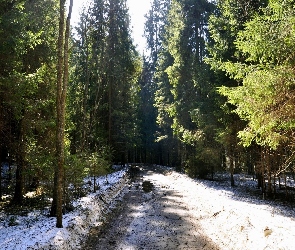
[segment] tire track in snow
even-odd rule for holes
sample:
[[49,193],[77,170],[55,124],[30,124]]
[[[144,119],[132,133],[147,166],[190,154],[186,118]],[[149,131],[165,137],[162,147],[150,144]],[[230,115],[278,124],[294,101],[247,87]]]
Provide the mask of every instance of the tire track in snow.
[[[141,172],[143,178],[138,178],[126,189],[123,199],[107,225],[102,229],[91,236],[84,249],[114,249],[135,250],[144,249],[146,250],[167,249],[171,250],[176,249],[206,249],[210,250],[219,249],[208,237],[204,236],[196,219],[189,209],[189,205],[184,202],[182,190],[178,190],[179,184],[173,175],[166,174],[158,168],[151,170],[145,167]],[[143,191],[142,186],[143,181],[149,181],[153,183],[154,187],[152,191],[147,193]]]

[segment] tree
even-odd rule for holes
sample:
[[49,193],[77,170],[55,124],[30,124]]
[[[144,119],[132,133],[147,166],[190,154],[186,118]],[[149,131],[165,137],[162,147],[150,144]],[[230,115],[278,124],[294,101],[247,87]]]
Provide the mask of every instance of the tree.
[[[180,142],[182,158],[182,166],[191,169],[197,168],[203,163],[207,161],[208,155],[203,159],[205,151],[199,151],[205,144],[209,145],[207,139],[206,133],[210,131],[205,126],[205,120],[210,121],[210,102],[212,102],[211,95],[212,87],[210,84],[210,71],[204,61],[206,54],[205,42],[207,35],[207,24],[209,15],[212,9],[212,5],[206,1],[172,1],[169,16],[167,30],[167,45],[168,51],[172,59],[172,64],[165,69],[171,86],[169,91],[173,94],[173,99],[168,110],[169,114],[173,121],[172,126],[174,135]],[[206,150],[207,154],[210,150]]]
[[[2,140],[6,140],[6,145],[3,150],[10,163],[14,161],[17,167],[16,174],[16,184],[12,204],[18,205],[22,203],[25,186],[25,179],[29,177],[28,170],[29,165],[33,166],[35,171],[37,166],[31,161],[31,154],[35,159],[39,159],[51,150],[49,142],[46,146],[40,138],[46,134],[49,135],[53,128],[50,124],[50,120],[52,116],[52,98],[53,90],[51,82],[52,75],[54,74],[53,65],[53,58],[52,50],[54,42],[55,31],[54,29],[55,1],[37,1],[33,4],[29,1],[17,1],[9,2],[1,2],[1,14],[0,28],[1,38],[0,55],[1,59],[0,82],[1,87],[0,95],[2,100],[0,106],[4,118],[2,132],[6,132]],[[34,15],[39,12],[38,16]]]
[[[215,72],[213,82],[216,87],[224,86],[233,87],[241,85],[238,79],[229,78],[220,68],[220,62],[231,61],[229,62],[243,61],[244,57],[237,49],[235,43],[236,38],[239,32],[244,29],[244,24],[260,11],[260,7],[263,7],[267,1],[251,1],[229,0],[222,0],[217,1],[216,10],[210,15],[209,24],[209,30],[210,34],[207,46],[209,53],[209,55],[206,61]],[[245,122],[241,120],[239,116],[232,112],[235,107],[226,103],[226,98],[218,94],[216,97],[217,108],[215,110],[215,114],[220,123],[217,133],[218,140],[224,149],[224,157],[228,159],[229,170],[231,174],[231,184],[234,185],[233,172],[234,174],[235,167],[239,161],[239,155],[243,155],[245,151],[239,144],[237,133],[245,127]],[[251,158],[252,160],[256,159],[255,152]],[[243,165],[245,163],[240,162],[239,165]],[[256,148],[254,145],[252,149]],[[252,151],[251,149],[247,154]]]
[[170,0],[153,0],[151,8],[144,18],[146,18],[145,27],[145,35],[147,42],[147,47],[149,51],[149,59],[151,66],[152,73],[156,70],[156,68],[158,61],[158,57],[160,52],[163,47],[163,42],[165,39],[166,30],[166,26],[168,23],[168,12],[170,8],[171,2]]
[[57,118],[56,125],[57,129],[56,132],[56,161],[54,184],[54,195],[51,210],[51,215],[55,215],[57,218],[56,226],[59,228],[63,228],[62,221],[63,193],[64,185],[64,172],[65,150],[65,110],[66,98],[68,79],[68,44],[70,33],[70,22],[73,4],[73,0],[70,0],[68,16],[67,15],[66,24],[64,23],[65,17],[65,0],[60,0],[59,25],[59,30],[57,50],[58,54],[57,73],[57,89],[56,104]]
[[[230,103],[236,105],[235,111],[241,118],[247,122],[246,128],[240,131],[238,135],[244,145],[248,146],[255,142],[263,147],[262,156],[265,162],[260,171],[266,171],[268,175],[268,183],[270,183],[273,175],[277,175],[284,172],[290,167],[291,163],[294,159],[294,155],[292,154],[294,142],[294,117],[291,111],[294,107],[294,97],[293,93],[294,81],[293,63],[294,59],[291,51],[294,51],[294,39],[292,35],[293,31],[290,25],[293,23],[294,10],[292,9],[293,3],[287,2],[273,1],[267,7],[263,9],[263,14],[255,17],[250,21],[246,23],[245,30],[240,32],[236,40],[237,48],[246,58],[245,62],[241,62],[224,64],[224,68],[230,75],[242,81],[242,85],[236,88],[224,88],[220,89],[221,93],[228,97]],[[271,163],[274,159],[273,155],[281,154],[284,163],[275,167]],[[283,157],[280,147],[285,146],[285,154]],[[268,193],[272,193],[272,186],[268,185]]]
[[[160,95],[164,98],[160,90],[161,78],[163,72],[159,68],[163,67],[161,63],[165,52],[166,29],[168,22],[168,12],[170,8],[171,0],[154,0],[150,9],[146,15],[145,28],[145,34],[147,45],[148,56],[144,57],[144,70],[143,72],[145,77],[142,82],[142,92],[144,99],[143,104],[142,121],[148,121],[143,123],[143,141],[146,145],[146,150],[151,153],[150,160],[151,162],[155,162],[159,164],[170,164],[169,154],[172,155],[173,148],[170,139],[167,145],[165,145],[166,140],[160,140],[164,138],[167,139],[168,137],[165,132],[161,131],[164,124],[156,124],[157,116],[160,120],[164,114],[159,111],[161,106]],[[166,128],[171,126],[166,124]],[[169,81],[165,82],[169,85]],[[169,139],[173,137],[169,135]],[[151,151],[152,147],[155,151]],[[170,144],[169,149],[167,146]]]
[[245,30],[240,32],[236,40],[237,48],[246,58],[245,62],[229,63],[224,63],[222,66],[230,76],[238,80],[242,81],[242,85],[235,88],[222,88],[220,91],[229,98],[229,102],[237,106],[236,113],[243,119],[247,121],[248,126],[238,134],[245,145],[249,145],[254,141],[260,145],[267,146],[275,149],[278,145],[286,141],[293,132],[293,117],[291,112],[293,100],[292,87],[294,81],[293,76],[292,64],[294,59],[290,54],[294,49],[291,25],[292,21],[293,11],[288,3],[279,3],[275,2],[270,4],[264,11],[264,15],[255,16],[251,21],[247,22]]
[[[292,70],[293,59],[291,51],[294,49],[293,43],[292,32],[290,25],[293,21],[293,14],[292,3],[288,1],[272,1],[266,6],[264,0],[252,5],[252,11],[247,11],[248,16],[244,20],[244,25],[236,31],[236,37],[232,37],[231,43],[235,45],[235,56],[230,59],[223,57],[221,53],[214,49],[212,55],[214,59],[211,65],[224,71],[234,84],[222,86],[219,90],[220,93],[228,98],[228,106],[231,106],[234,113],[238,115],[245,125],[239,128],[238,136],[244,146],[255,148],[261,152],[261,158],[257,170],[260,176],[264,176],[267,172],[268,183],[270,184],[272,177],[287,170],[293,160],[293,154],[289,151],[293,144],[293,117],[291,112],[293,101],[292,86],[294,81]],[[220,43],[221,33],[213,29],[213,36],[217,45],[213,47],[217,50]],[[272,162],[278,162],[276,158],[280,154],[283,164],[279,164],[275,167]],[[285,147],[285,156],[281,149],[282,145]],[[268,186],[268,193],[271,193],[271,185]],[[218,24],[212,18],[214,25]],[[259,5],[263,7],[259,9]]]
[[76,141],[76,147],[77,152],[94,152],[108,144],[108,147],[113,149],[115,155],[115,161],[127,160],[128,151],[135,151],[135,144],[138,144],[139,133],[138,124],[138,98],[139,90],[138,79],[141,66],[140,59],[132,43],[129,27],[129,19],[126,1],[118,0],[105,1],[97,0],[85,12],[82,17],[78,32],[80,42],[76,42],[77,47],[73,59],[77,61],[75,68],[75,74],[70,85],[70,91],[73,102],[72,116],[74,119],[74,128],[71,133],[72,141],[73,146]]

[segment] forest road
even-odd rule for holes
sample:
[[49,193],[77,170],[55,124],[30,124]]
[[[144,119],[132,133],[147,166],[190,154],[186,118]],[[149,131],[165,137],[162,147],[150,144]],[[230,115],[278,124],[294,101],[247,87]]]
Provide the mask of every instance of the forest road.
[[191,250],[198,249],[214,250],[218,248],[209,238],[203,235],[195,215],[190,212],[189,207],[182,199],[183,195],[177,187],[182,184],[171,176],[167,170],[159,167],[146,167],[142,166],[139,173],[125,189],[123,198],[111,215],[107,223],[101,228],[92,232],[83,249],[88,250],[92,249],[115,250],[159,250],[164,249],[168,250],[179,249],[187,249]]

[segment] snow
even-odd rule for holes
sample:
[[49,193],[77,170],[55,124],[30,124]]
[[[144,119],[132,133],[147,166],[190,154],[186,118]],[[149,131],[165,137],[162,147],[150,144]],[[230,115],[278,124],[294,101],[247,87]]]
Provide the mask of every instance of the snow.
[[[244,191],[255,189],[256,183],[247,175],[235,175],[236,187],[230,187],[228,182],[222,181],[194,180],[185,175],[167,168],[166,174],[154,173],[144,176],[145,180],[151,181],[155,186],[156,192],[166,192],[171,189],[175,193],[173,202],[182,206],[165,206],[164,212],[181,216],[190,216],[198,226],[198,231],[210,239],[219,249],[230,250],[249,249],[253,250],[272,249],[290,250],[295,248],[295,211],[294,206],[277,201],[263,200],[261,196],[255,196]],[[96,193],[92,193],[74,202],[74,211],[64,215],[63,220],[64,228],[59,229],[55,227],[55,218],[49,218],[40,211],[33,211],[26,216],[18,216],[14,218],[10,215],[0,214],[0,249],[14,250],[35,249],[81,249],[81,242],[84,242],[91,229],[103,223],[107,215],[121,198],[127,187],[126,169],[122,169],[98,180],[100,188]],[[147,205],[143,204],[135,208],[133,216],[137,219],[132,222],[128,230],[131,241],[133,232],[144,226],[139,224],[151,208]],[[146,199],[153,199],[153,192],[144,194]],[[8,225],[15,221],[15,226]],[[131,249],[126,242],[126,249]],[[167,197],[167,202],[172,198]],[[158,230],[162,230],[159,225]]]
[[117,199],[125,185],[126,180],[126,169],[124,169],[110,174],[106,177],[101,177],[97,179],[97,183],[101,187],[96,193],[91,193],[84,197],[74,202],[74,211],[63,215],[63,228],[55,228],[56,218],[50,218],[40,211],[34,211],[25,216],[17,216],[1,214],[0,217],[1,222],[0,227],[0,249],[14,250],[35,249],[79,249],[81,244],[88,235],[91,228],[103,223],[105,216],[115,204]]
[[182,195],[181,202],[187,206],[187,208],[197,221],[204,235],[208,236],[212,241],[218,245],[219,249],[281,249],[295,249],[295,209],[288,206],[278,205],[274,202],[245,196],[244,192],[239,189],[243,186],[251,187],[254,182],[245,180],[244,182],[238,181],[238,188],[231,188],[228,182],[221,184],[218,182],[194,180],[182,174],[172,172],[170,178],[166,178],[164,183],[161,175],[153,175],[151,181],[172,187]]

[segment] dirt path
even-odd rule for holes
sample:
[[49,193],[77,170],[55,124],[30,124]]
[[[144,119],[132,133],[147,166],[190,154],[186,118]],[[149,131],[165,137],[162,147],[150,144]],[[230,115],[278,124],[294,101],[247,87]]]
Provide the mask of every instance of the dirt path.
[[102,228],[97,231],[93,231],[86,245],[83,249],[102,249],[107,250],[112,249],[137,250],[142,249],[147,250],[168,249],[166,250],[181,249],[204,249],[213,250],[219,248],[202,234],[196,218],[190,211],[190,205],[183,202],[183,195],[177,185],[170,185],[169,172],[156,168],[151,169],[146,167],[140,171],[140,177],[135,178],[126,189],[123,199],[113,213],[109,222]]

